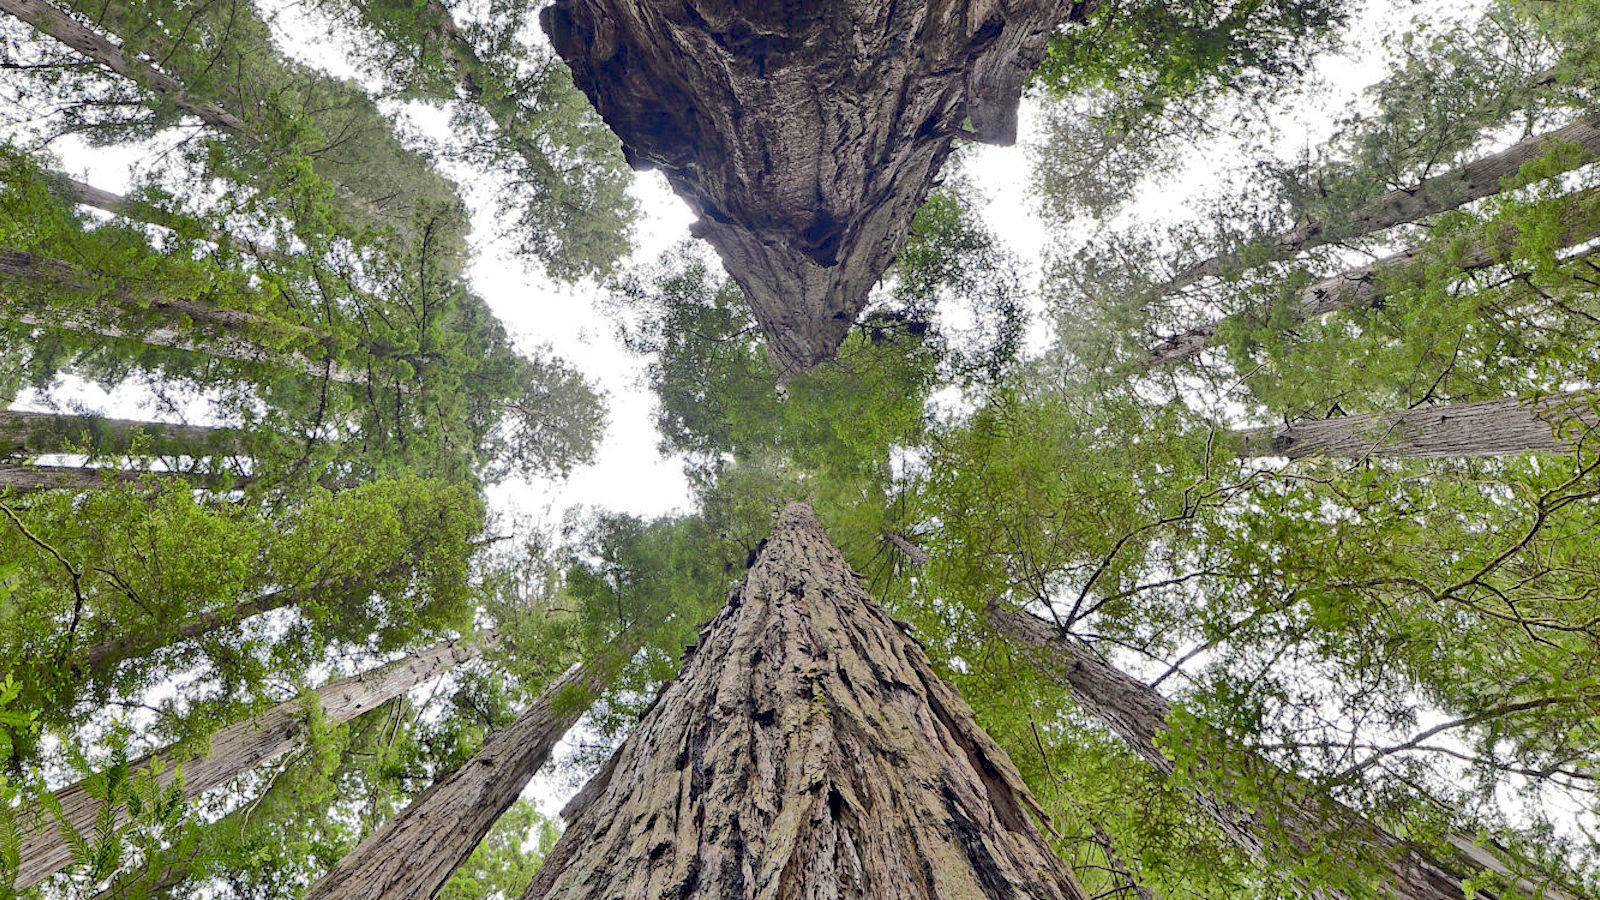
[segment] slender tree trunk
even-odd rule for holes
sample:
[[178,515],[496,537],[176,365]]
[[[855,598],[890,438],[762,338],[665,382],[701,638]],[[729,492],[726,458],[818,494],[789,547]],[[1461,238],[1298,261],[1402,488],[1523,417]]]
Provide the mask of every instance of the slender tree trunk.
[[694,234],[710,241],[749,298],[780,380],[831,358],[906,237],[912,220],[957,137],[993,143],[1014,141],[1020,93],[1058,24],[1086,17],[1099,0],[919,0],[897,3],[728,3],[715,0],[663,3],[646,0],[561,0],[543,10],[540,21],[580,87],[621,141],[630,165],[658,168],[699,217]]
[[70,14],[42,0],[0,0],[0,10],[25,22],[119,75],[134,81],[171,102],[180,109],[212,125],[232,130],[243,130],[243,122],[219,106],[192,96],[183,85],[148,61],[129,56],[108,38],[84,24]]
[[[27,286],[42,284],[92,298],[83,310],[63,309],[43,291],[36,301],[21,301],[13,290],[0,300],[0,316],[31,326],[50,327],[136,340],[146,344],[205,353],[219,357],[279,366],[345,383],[360,383],[362,376],[326,362],[314,361],[297,350],[277,350],[255,340],[254,336],[285,338],[314,347],[327,341],[327,335],[301,325],[279,322],[253,313],[225,309],[200,300],[167,298],[142,294],[133,286],[115,281],[107,291],[102,276],[78,270],[72,264],[0,246],[0,277]],[[119,312],[152,314],[167,319],[188,319],[214,333],[196,337],[180,327],[161,325],[152,328],[126,327],[115,324]]]
[[[228,726],[212,737],[207,756],[183,759],[162,751],[133,763],[135,772],[158,759],[168,764],[157,778],[163,786],[171,784],[175,775],[173,763],[182,763],[184,796],[193,798],[232,779],[298,744],[305,734],[305,708],[299,699],[284,702],[260,716]],[[316,692],[326,722],[342,723],[478,655],[481,647],[448,641],[377,670],[325,685]],[[22,836],[17,887],[23,890],[71,863],[71,851],[55,822],[43,821]],[[103,806],[80,782],[54,792],[66,822],[81,833],[90,833]]]
[[0,457],[27,457],[42,454],[68,452],[67,445],[98,454],[125,454],[142,439],[149,441],[148,449],[155,454],[172,454],[202,457],[220,453],[235,454],[243,452],[242,436],[237,430],[200,426],[13,410],[0,410]]
[[163,629],[155,635],[123,636],[88,646],[78,658],[82,665],[90,669],[105,669],[131,657],[141,656],[181,641],[202,637],[251,617],[293,605],[320,592],[342,585],[341,581],[331,580],[317,583],[302,589],[286,589],[266,593],[254,598],[201,614],[175,628]]
[[[1440,254],[1443,248],[1423,244],[1392,255],[1360,268],[1340,273],[1310,285],[1302,291],[1291,317],[1297,322],[1319,317],[1341,309],[1379,306],[1387,297],[1393,283],[1415,264]],[[1165,338],[1149,350],[1148,364],[1157,365],[1193,357],[1211,346],[1221,321],[1214,321]],[[1560,246],[1574,246],[1600,235],[1600,214],[1592,206],[1600,196],[1600,189],[1590,188],[1568,197],[1568,226],[1560,237]],[[1487,268],[1500,262],[1518,239],[1518,228],[1509,224],[1493,239],[1472,244],[1451,263],[1462,273]]]
[[124,483],[137,483],[147,478],[180,479],[191,483],[198,487],[216,490],[233,490],[242,488],[250,483],[247,477],[215,474],[83,466],[58,466],[0,463],[0,492],[8,490],[21,493],[60,489],[73,490],[91,490],[104,487],[107,478]]
[[[1229,754],[1227,760],[1199,759],[1192,768],[1203,773],[1207,789],[1195,791],[1197,804],[1231,840],[1252,857],[1270,863],[1295,861],[1293,857],[1315,857],[1327,861],[1342,854],[1355,857],[1345,869],[1354,879],[1367,876],[1366,862],[1377,866],[1382,888],[1395,900],[1461,900],[1468,895],[1493,900],[1485,891],[1469,894],[1464,873],[1373,825],[1339,802],[1294,789],[1302,781],[1254,754]],[[1081,708],[1098,719],[1161,774],[1172,776],[1175,766],[1158,745],[1172,710],[1170,703],[1154,689],[1111,666],[1072,635],[1025,612],[1007,609],[994,601],[988,610],[992,627],[1019,645],[1034,652],[1033,659],[1041,668],[1059,675]],[[1248,789],[1262,782],[1283,788],[1284,797],[1265,811],[1256,808],[1254,800],[1235,801],[1233,784]],[[1334,897],[1367,895],[1334,893]],[[1367,881],[1361,887],[1379,887]]]
[[1294,459],[1318,456],[1350,458],[1383,457],[1409,458],[1472,457],[1538,452],[1572,453],[1583,433],[1600,426],[1596,409],[1600,395],[1587,390],[1526,400],[1516,398],[1418,408],[1394,412],[1297,421],[1286,425],[1241,430],[1234,433],[1241,456],[1283,456]]
[[398,815],[368,837],[320,879],[306,895],[306,900],[359,900],[380,897],[386,900],[433,900],[458,867],[469,857],[498,818],[512,805],[534,774],[547,762],[556,745],[609,682],[612,659],[591,661],[573,668],[550,684],[511,726],[492,735],[480,752],[455,772],[417,797]]
[[[1516,174],[1524,163],[1538,158],[1556,146],[1577,145],[1581,154],[1576,161],[1578,167],[1600,159],[1600,127],[1585,119],[1548,133],[1534,136],[1447,173],[1383,194],[1339,223],[1312,220],[1273,238],[1264,245],[1265,259],[1252,255],[1253,262],[1288,260],[1302,252],[1339,241],[1365,236],[1394,226],[1411,223],[1493,195],[1501,191],[1505,179]],[[1229,267],[1241,264],[1242,260],[1236,253],[1212,257],[1187,268],[1156,290],[1163,292],[1178,291],[1208,277],[1216,277]],[[1253,245],[1252,250],[1261,250],[1263,245]]]
[[958,694],[937,677],[920,646],[873,602],[830,542],[808,506],[794,504],[785,509],[738,592],[704,630],[676,679],[655,699],[622,747],[562,813],[570,824],[523,899],[610,897],[739,898],[1087,898],[1036,829],[1037,807],[1005,753],[983,732]]

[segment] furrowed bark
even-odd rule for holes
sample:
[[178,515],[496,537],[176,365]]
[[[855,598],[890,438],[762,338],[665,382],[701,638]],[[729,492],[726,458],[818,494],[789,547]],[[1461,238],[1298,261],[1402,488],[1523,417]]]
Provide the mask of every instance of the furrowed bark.
[[[1584,120],[1527,139],[1447,173],[1381,195],[1332,228],[1328,222],[1313,220],[1279,235],[1257,248],[1266,250],[1265,261],[1287,260],[1302,252],[1342,240],[1365,236],[1398,225],[1412,223],[1501,192],[1505,179],[1517,174],[1522,165],[1561,145],[1576,145],[1581,152],[1576,165],[1586,165],[1600,158],[1600,129],[1594,121]],[[1242,263],[1238,254],[1224,254],[1195,263],[1155,290],[1166,293],[1181,290],[1205,278],[1218,277],[1224,270]]]
[[548,759],[556,745],[588,707],[588,701],[603,691],[612,671],[604,659],[574,667],[549,685],[512,725],[490,737],[480,752],[454,773],[419,795],[401,812],[342,859],[311,888],[305,900],[353,900],[380,897],[390,900],[432,900]]
[[22,457],[66,451],[67,444],[100,454],[119,454],[127,452],[142,439],[148,441],[151,452],[199,457],[222,453],[233,454],[243,452],[242,435],[231,429],[157,422],[105,418],[100,416],[59,414],[0,409],[0,457]]
[[[43,283],[55,289],[84,294],[90,300],[82,310],[63,309],[42,296],[36,302],[19,298],[15,289],[0,299],[0,317],[34,327],[49,327],[135,340],[150,345],[197,352],[239,361],[263,363],[345,383],[359,383],[364,380],[358,373],[312,359],[299,350],[275,349],[250,338],[239,337],[241,332],[288,338],[313,346],[323,343],[327,337],[311,328],[272,320],[252,313],[221,308],[200,300],[167,298],[140,293],[134,286],[114,281],[106,289],[103,277],[63,262],[23,251],[0,247],[0,278],[27,287]],[[151,314],[166,318],[187,319],[204,327],[212,334],[190,335],[183,329],[161,325],[151,328],[126,327],[115,322],[118,313]]]
[[570,824],[523,900],[606,897],[743,898],[1086,898],[1083,890],[1036,830],[1037,807],[1005,753],[983,732],[955,690],[939,679],[919,645],[866,594],[807,506],[798,503],[785,509],[739,590],[704,630],[677,678],[656,697],[622,747],[562,813]]
[[216,104],[192,96],[181,83],[149,62],[126,54],[120,46],[71,15],[42,0],[0,0],[0,10],[32,26],[116,74],[134,81],[188,113],[211,125],[231,130],[244,130],[243,121]]
[[[1295,861],[1284,855],[1300,855],[1327,860],[1343,848],[1356,847],[1371,859],[1349,859],[1343,870],[1367,876],[1366,864],[1380,867],[1370,875],[1394,900],[1461,900],[1469,895],[1464,880],[1473,873],[1431,857],[1421,849],[1383,830],[1336,801],[1293,789],[1301,780],[1254,754],[1238,754],[1225,761],[1199,759],[1192,767],[1205,775],[1208,789],[1194,792],[1196,803],[1236,845],[1254,858],[1270,864]],[[1162,775],[1171,776],[1176,768],[1158,744],[1173,708],[1157,691],[1108,664],[1074,636],[1030,614],[991,602],[987,618],[997,631],[1030,652],[1033,663],[1061,678],[1081,709],[1097,718]],[[1285,788],[1281,802],[1275,802],[1270,811],[1272,827],[1263,813],[1233,799],[1230,784],[1246,784],[1269,783]],[[1470,896],[1493,900],[1495,896],[1480,889]],[[1336,899],[1353,896],[1339,892],[1322,894]]]
[[956,136],[1005,145],[1015,140],[1018,99],[1028,73],[1037,65],[1057,24],[1086,17],[1099,0],[1044,0],[796,3],[659,2],[655,0],[560,0],[541,14],[543,28],[604,120],[622,140],[625,156],[635,168],[657,167],[699,217],[694,233],[710,241],[750,300],[780,382],[832,356],[907,235],[913,214],[928,192]]
[[1537,452],[1571,453],[1582,436],[1600,425],[1596,409],[1600,396],[1587,390],[1526,400],[1516,398],[1416,408],[1403,411],[1298,421],[1287,425],[1240,430],[1233,433],[1241,456],[1282,456],[1295,459],[1317,456],[1348,458],[1385,457],[1408,458],[1475,457]]
[[[1440,253],[1442,249],[1431,245],[1422,245],[1383,258],[1363,267],[1340,273],[1315,283],[1303,290],[1292,312],[1292,319],[1297,322],[1319,317],[1342,309],[1380,306],[1386,299],[1393,281],[1404,276],[1407,269]],[[1156,365],[1193,357],[1211,346],[1221,323],[1220,319],[1168,337],[1150,348],[1147,364]],[[1600,189],[1590,188],[1568,197],[1568,226],[1560,237],[1561,247],[1575,246],[1600,235],[1600,212],[1594,209]],[[1502,261],[1517,241],[1518,231],[1514,225],[1503,228],[1493,239],[1472,244],[1452,262],[1462,273],[1485,269]]]
[[[164,787],[175,780],[175,764],[182,764],[184,796],[191,798],[222,784],[298,744],[304,736],[306,712],[300,699],[288,701],[255,718],[226,727],[211,738],[209,756],[179,758],[164,750],[131,764],[135,772],[160,759],[167,767],[156,777]],[[481,647],[447,641],[382,668],[325,685],[315,693],[327,722],[341,723],[477,656]],[[27,888],[71,863],[71,852],[55,822],[44,821],[22,836],[17,889]],[[91,831],[103,805],[91,796],[82,781],[55,792],[66,822],[83,834]]]

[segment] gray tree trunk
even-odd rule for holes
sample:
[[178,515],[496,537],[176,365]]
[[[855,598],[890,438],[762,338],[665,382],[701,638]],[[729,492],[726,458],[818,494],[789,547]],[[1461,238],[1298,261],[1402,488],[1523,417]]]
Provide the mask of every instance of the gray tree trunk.
[[876,900],[997,897],[1087,900],[1083,890],[1038,832],[1036,805],[1004,752],[983,732],[956,691],[939,679],[916,641],[873,602],[803,503],[785,508],[741,587],[706,628],[676,679],[658,695],[621,748],[562,813],[570,824],[523,898],[672,897],[684,900],[755,898],[872,898]]
[[[1408,268],[1446,251],[1432,245],[1422,245],[1380,259],[1366,266],[1337,274],[1312,284],[1302,291],[1290,317],[1296,322],[1312,319],[1341,309],[1379,306],[1387,297],[1392,284],[1403,279]],[[1193,357],[1211,346],[1221,322],[1215,321],[1169,336],[1150,348],[1147,364],[1156,365]],[[1590,188],[1568,197],[1568,226],[1560,237],[1560,246],[1574,246],[1600,235],[1600,214],[1592,206],[1600,196],[1600,189]],[[1516,226],[1506,226],[1494,239],[1472,244],[1450,261],[1458,271],[1467,272],[1488,268],[1503,260],[1518,238]]]
[[[1208,790],[1194,792],[1196,803],[1246,854],[1268,863],[1295,863],[1294,857],[1317,857],[1330,872],[1329,860],[1352,856],[1347,871],[1355,878],[1377,877],[1382,884],[1362,883],[1363,888],[1381,887],[1393,900],[1460,900],[1469,895],[1464,881],[1481,862],[1470,854],[1463,857],[1470,865],[1445,863],[1374,825],[1337,801],[1294,788],[1301,780],[1253,753],[1228,754],[1226,760],[1199,759],[1193,767],[1204,774]],[[1172,705],[1154,689],[1111,666],[1071,634],[1032,615],[991,602],[988,620],[997,631],[1032,652],[1034,663],[1059,676],[1082,709],[1099,720],[1162,775],[1172,776],[1175,764],[1162,752],[1157,739],[1165,732]],[[1276,785],[1282,798],[1263,813],[1253,800],[1235,801],[1231,785],[1240,785],[1253,797],[1253,784]],[[1537,887],[1520,878],[1518,888],[1534,895],[1571,899],[1554,885]],[[1473,896],[1489,900],[1497,896],[1480,889]],[[1334,893],[1325,896],[1336,898],[1368,895]],[[1369,877],[1367,863],[1381,867]]]
[[995,143],[1014,141],[1019,93],[1058,24],[1085,17],[1099,0],[921,0],[917,2],[731,3],[708,0],[560,0],[541,14],[544,29],[636,168],[657,167],[699,217],[694,233],[710,241],[752,304],[780,381],[832,356],[898,250],[956,137]]
[[550,684],[511,726],[492,735],[478,754],[459,769],[418,796],[405,809],[338,862],[310,890],[305,900],[362,900],[380,897],[386,900],[433,900],[550,756],[554,748],[610,680],[610,668],[603,659],[575,667]]
[[162,479],[180,479],[191,483],[198,487],[216,490],[240,489],[249,483],[249,478],[216,474],[84,466],[58,466],[0,463],[0,492],[28,493],[47,490],[92,490],[104,487],[107,478],[124,483],[136,483],[151,477]]
[[[271,348],[253,336],[287,338],[313,347],[323,342],[326,336],[303,326],[280,322],[251,313],[221,308],[204,301],[141,295],[131,286],[115,282],[109,291],[94,281],[94,273],[83,273],[70,264],[23,251],[0,247],[0,277],[26,287],[41,284],[94,298],[80,310],[63,309],[43,291],[36,302],[19,299],[15,290],[0,300],[0,317],[32,326],[59,328],[139,341],[150,345],[199,352],[224,358],[267,364],[345,383],[360,383],[361,375],[308,357],[298,350]],[[147,328],[117,323],[120,314],[146,314],[179,321],[186,319],[202,327],[208,334],[191,334],[187,328],[162,324]]]
[[1384,457],[1407,458],[1474,457],[1536,452],[1571,453],[1582,435],[1600,425],[1596,409],[1600,396],[1593,392],[1583,391],[1543,397],[1535,400],[1509,399],[1416,408],[1395,412],[1303,420],[1284,425],[1234,431],[1241,456],[1282,456],[1295,459],[1317,456],[1348,458]]
[[148,452],[159,455],[177,454],[194,457],[242,453],[242,435],[233,429],[76,415],[0,409],[0,457],[29,457],[44,454],[66,452],[68,443],[81,451],[99,454],[126,454],[137,442],[146,441]]
[[[1600,128],[1592,121],[1578,121],[1546,134],[1534,136],[1454,170],[1384,194],[1358,210],[1347,220],[1335,223],[1311,220],[1266,242],[1264,259],[1252,256],[1257,261],[1287,260],[1302,252],[1334,242],[1369,235],[1394,226],[1411,223],[1493,195],[1501,191],[1505,178],[1516,175],[1522,165],[1561,145],[1575,145],[1582,151],[1576,162],[1581,166],[1600,158]],[[1156,290],[1164,292],[1177,291],[1243,262],[1238,255],[1228,254],[1209,258],[1189,267]]]
[[237,117],[215,104],[192,96],[177,80],[162,72],[151,62],[129,56],[117,45],[70,14],[43,0],[0,0],[0,10],[34,27],[120,76],[130,79],[172,103],[179,109],[215,126],[231,130],[243,130],[243,124]]
[[[257,717],[225,727],[210,739],[208,756],[177,758],[163,751],[133,763],[135,772],[159,758],[168,764],[157,778],[163,786],[172,784],[175,774],[173,763],[182,763],[184,796],[191,798],[231,780],[296,745],[304,737],[306,712],[300,699],[290,700]],[[445,642],[382,668],[325,685],[316,692],[326,722],[342,723],[478,655],[479,645]],[[17,888],[23,890],[71,863],[71,851],[54,821],[40,821],[22,837]],[[89,794],[83,781],[54,792],[66,822],[81,833],[90,834],[103,805]]]
[[248,600],[202,614],[174,628],[168,627],[155,634],[124,636],[90,645],[75,658],[88,669],[107,669],[126,659],[146,654],[181,641],[202,637],[256,615],[291,606],[320,592],[342,585],[340,581],[323,581],[302,589],[288,589],[269,592]]

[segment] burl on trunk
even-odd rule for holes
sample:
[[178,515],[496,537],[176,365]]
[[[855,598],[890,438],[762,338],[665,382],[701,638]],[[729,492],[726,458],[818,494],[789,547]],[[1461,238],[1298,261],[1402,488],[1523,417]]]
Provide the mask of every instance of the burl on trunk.
[[560,0],[543,11],[542,24],[579,85],[617,135],[632,166],[659,168],[700,218],[694,231],[711,242],[750,300],[780,380],[831,357],[905,239],[916,207],[924,200],[957,135],[993,144],[1014,142],[1018,101],[1027,75],[1042,59],[1050,33],[1060,22],[1084,18],[1100,0],[830,0]]
[[919,900],[961,898],[1040,898],[1086,900],[1084,891],[1036,830],[1034,802],[1005,753],[983,732],[956,691],[937,677],[921,647],[869,597],[806,505],[786,507],[740,590],[706,628],[677,678],[657,697],[620,750],[563,813],[571,824],[523,899],[629,897]]

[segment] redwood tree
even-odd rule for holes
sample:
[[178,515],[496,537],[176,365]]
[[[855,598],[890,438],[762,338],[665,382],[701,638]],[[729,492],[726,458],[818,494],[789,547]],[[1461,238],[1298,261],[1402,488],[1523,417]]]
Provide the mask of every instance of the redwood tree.
[[979,727],[961,697],[935,674],[922,648],[867,595],[806,504],[785,507],[740,588],[704,631],[677,678],[655,700],[622,747],[567,808],[570,826],[523,899],[602,896],[753,897],[1026,897],[1086,900],[1087,895],[1038,832],[1036,804],[1003,750]]

